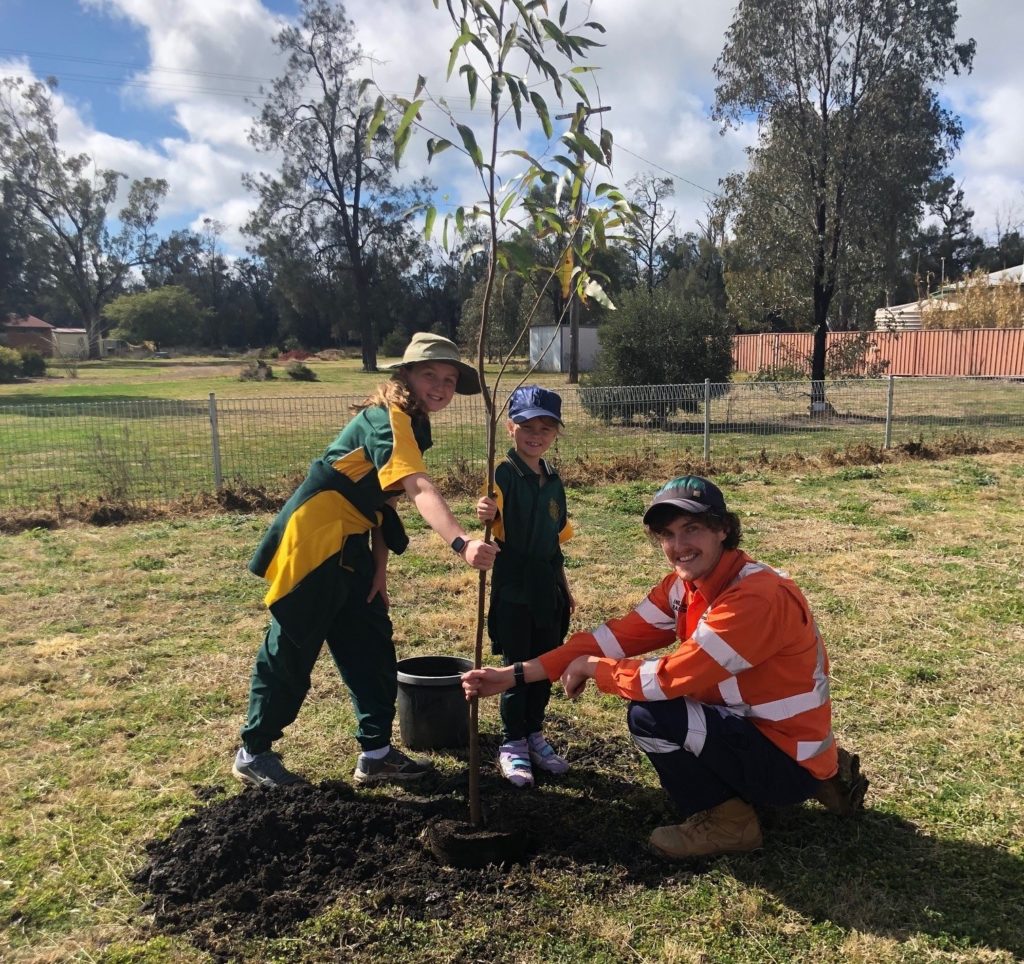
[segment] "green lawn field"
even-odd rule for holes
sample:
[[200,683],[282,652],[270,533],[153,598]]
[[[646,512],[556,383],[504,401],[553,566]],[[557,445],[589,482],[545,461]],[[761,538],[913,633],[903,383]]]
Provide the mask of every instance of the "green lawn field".
[[[748,552],[791,573],[810,599],[831,654],[836,731],[842,743],[859,753],[872,784],[865,814],[846,823],[809,804],[778,815],[767,827],[765,850],[635,880],[616,865],[532,860],[508,871],[508,889],[489,894],[466,884],[463,899],[438,916],[412,917],[379,884],[330,894],[321,913],[276,938],[225,932],[216,957],[183,934],[157,929],[131,879],[145,860],[145,841],[169,834],[187,816],[233,797],[230,763],[245,705],[250,664],[266,623],[259,584],[244,567],[269,515],[195,514],[109,528],[81,525],[2,536],[0,595],[0,959],[15,961],[686,961],[1010,962],[1024,958],[1024,798],[1020,793],[1024,759],[1024,531],[1024,459],[1004,453],[790,472],[760,467],[717,477],[742,519]],[[557,688],[550,713],[574,769],[567,778],[534,791],[558,814],[561,800],[578,836],[614,834],[642,842],[665,813],[654,772],[627,744],[622,703],[591,690],[572,703]],[[578,537],[567,545],[568,571],[580,604],[573,625],[586,628],[637,603],[666,567],[638,529],[638,516],[658,480],[571,486],[569,500]],[[392,609],[399,655],[472,653],[477,581],[405,508],[413,546],[391,566]],[[315,780],[349,780],[356,755],[349,704],[329,659],[323,656],[305,709],[280,745],[289,763]],[[433,758],[444,776],[464,771],[465,755],[442,751]],[[495,704],[488,701],[481,707],[481,732],[492,744],[498,727]],[[438,887],[459,887],[458,872],[438,870]],[[472,503],[462,498],[455,508],[468,523]]]

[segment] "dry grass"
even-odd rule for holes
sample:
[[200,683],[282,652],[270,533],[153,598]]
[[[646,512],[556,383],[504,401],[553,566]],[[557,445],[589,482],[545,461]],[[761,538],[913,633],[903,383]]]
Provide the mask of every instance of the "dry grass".
[[[870,817],[823,840],[795,816],[782,818],[764,860],[717,863],[706,876],[671,878],[661,887],[615,886],[600,900],[579,892],[571,875],[545,877],[536,894],[537,952],[510,943],[508,959],[703,960],[1010,961],[1024,954],[1024,930],[1014,908],[1024,896],[1024,810],[1019,787],[1024,765],[1024,610],[1023,461],[1019,451],[861,462],[847,460],[723,467],[719,478],[743,520],[749,552],[789,571],[807,591],[831,651],[837,731],[861,755],[872,782]],[[224,783],[245,705],[250,663],[265,625],[260,586],[243,567],[270,516],[219,510],[100,528],[64,519],[58,529],[35,528],[6,536],[0,560],[0,901],[0,958],[15,960],[204,960],[185,940],[152,933],[126,881],[142,859],[143,841],[173,828],[196,804],[194,787]],[[580,603],[574,625],[587,627],[634,604],[663,573],[664,563],[643,539],[636,518],[654,483],[628,476],[610,484],[591,478],[568,492],[578,536],[567,548],[570,578]],[[433,652],[471,655],[477,580],[421,525],[410,525],[412,546],[393,566],[392,601],[399,655]],[[290,761],[316,780],[347,775],[355,761],[351,712],[329,659],[322,658],[308,703],[282,745]],[[576,726],[621,738],[622,705],[592,692],[575,704],[556,697],[555,711]],[[252,946],[249,960],[326,959],[333,917],[320,924],[327,936]],[[429,957],[453,960],[482,937],[438,928]],[[382,956],[403,955],[397,921],[378,921]],[[485,730],[496,729],[496,707],[488,702],[480,713]],[[656,785],[649,768],[637,761],[635,779]],[[441,753],[439,766],[454,772],[459,762]],[[621,828],[642,838],[648,827]],[[988,881],[1002,881],[999,901]]]

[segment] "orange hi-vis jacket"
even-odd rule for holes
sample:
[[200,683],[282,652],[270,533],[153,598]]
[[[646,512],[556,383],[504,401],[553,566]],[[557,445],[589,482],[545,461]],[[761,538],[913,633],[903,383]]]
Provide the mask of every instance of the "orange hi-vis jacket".
[[[639,702],[685,698],[749,718],[768,739],[820,779],[827,779],[837,772],[837,753],[832,732],[827,653],[807,602],[797,586],[784,574],[751,559],[740,550],[726,550],[700,590],[672,573],[662,580],[635,609],[623,618],[610,620],[591,632],[574,633],[562,646],[539,657],[548,677],[555,681],[575,658],[582,655],[602,656],[593,680],[601,691]],[[668,655],[647,659],[634,658],[662,648],[678,639],[681,645]],[[703,718],[689,714],[695,725],[703,727]]]

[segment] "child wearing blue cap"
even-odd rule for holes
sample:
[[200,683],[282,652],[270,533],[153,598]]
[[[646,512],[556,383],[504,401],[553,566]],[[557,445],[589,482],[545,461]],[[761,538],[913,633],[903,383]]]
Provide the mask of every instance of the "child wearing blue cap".
[[[524,386],[511,393],[507,426],[513,445],[495,471],[495,498],[484,496],[477,504],[477,516],[482,522],[493,521],[493,534],[500,548],[493,571],[488,628],[495,653],[502,655],[506,666],[521,667],[521,663],[558,647],[563,642],[575,604],[565,574],[561,545],[574,535],[567,513],[565,490],[559,476],[543,457],[557,438],[562,423],[560,395],[535,385]],[[547,679],[528,684],[521,680],[521,671],[516,673],[517,685],[502,694],[500,707],[504,738],[497,757],[502,775],[517,787],[528,787],[534,784],[534,767],[550,774],[564,774],[569,764],[552,748],[543,735],[543,721],[552,686]]]

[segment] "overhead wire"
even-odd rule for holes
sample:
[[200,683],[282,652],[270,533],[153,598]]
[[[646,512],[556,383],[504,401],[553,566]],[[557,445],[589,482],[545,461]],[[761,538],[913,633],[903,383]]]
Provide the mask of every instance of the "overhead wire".
[[[127,74],[110,77],[88,74],[65,72],[57,76],[59,80],[113,87],[124,87],[172,93],[208,95],[237,98],[253,102],[266,100],[269,95],[263,88],[264,84],[272,84],[276,78],[185,68],[163,67],[134,62],[0,47],[0,54],[143,71],[149,75],[170,74],[184,77],[207,78],[260,85],[254,90],[235,90],[224,87],[200,86],[160,82]],[[678,173],[620,144],[616,143],[615,148],[677,180],[715,197],[721,196],[718,192]],[[451,106],[452,114],[466,115],[470,113],[470,98],[457,95],[445,95],[445,102]],[[421,112],[445,116],[445,110],[428,103],[422,105]]]

